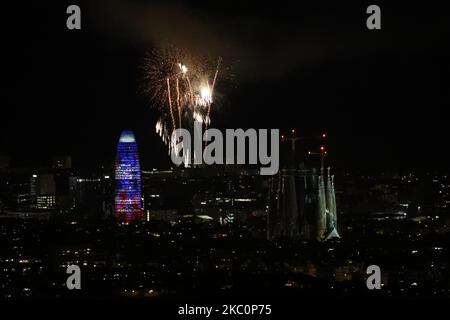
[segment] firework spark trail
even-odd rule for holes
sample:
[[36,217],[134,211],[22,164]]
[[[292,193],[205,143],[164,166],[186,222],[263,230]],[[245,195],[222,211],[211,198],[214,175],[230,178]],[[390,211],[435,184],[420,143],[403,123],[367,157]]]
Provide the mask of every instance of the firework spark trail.
[[176,84],[177,100],[178,115],[179,119],[179,128],[182,128],[181,110],[180,99],[179,81],[178,77],[177,76],[176,80]]
[[190,102],[193,106],[194,102],[193,93],[191,83],[189,78],[188,76],[186,77],[189,89]]
[[220,66],[222,59],[222,57],[219,57],[217,64],[217,65],[213,81],[212,88],[212,92],[214,91],[217,78],[219,71]]
[[[220,66],[222,58],[220,56],[217,62],[217,65],[213,81],[212,85],[211,94],[212,95],[214,91],[217,78],[219,71]],[[210,103],[208,107],[207,117],[208,119],[210,118],[211,108],[212,103]]]
[[170,81],[168,77],[167,80],[167,89],[169,105],[170,112],[172,120],[173,128],[174,131],[176,128],[175,120],[172,108],[172,102],[170,88]]
[[[217,63],[217,65],[215,73],[213,80],[211,92],[211,97],[214,91],[217,78],[219,72],[220,64],[222,59],[223,58],[219,57]],[[205,127],[207,133],[207,131],[210,120],[210,114],[211,112],[212,100],[209,104],[207,113],[206,120],[207,121]],[[206,142],[208,139],[207,134],[206,132]]]

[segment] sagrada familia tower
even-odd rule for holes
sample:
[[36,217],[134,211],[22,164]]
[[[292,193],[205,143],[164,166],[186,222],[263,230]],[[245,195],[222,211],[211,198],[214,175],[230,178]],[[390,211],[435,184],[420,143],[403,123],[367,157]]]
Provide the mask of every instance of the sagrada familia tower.
[[295,146],[298,139],[294,137],[286,139],[282,136],[282,140],[291,141],[291,147],[279,173],[271,178],[269,188],[269,209],[267,239],[288,238],[323,241],[334,238],[339,238],[337,222],[337,210],[334,183],[334,177],[330,172],[330,167],[324,170],[324,160],[326,153],[324,146],[320,148],[321,152],[316,154],[321,157],[321,165],[319,169],[312,167],[306,168],[303,161],[297,161]]

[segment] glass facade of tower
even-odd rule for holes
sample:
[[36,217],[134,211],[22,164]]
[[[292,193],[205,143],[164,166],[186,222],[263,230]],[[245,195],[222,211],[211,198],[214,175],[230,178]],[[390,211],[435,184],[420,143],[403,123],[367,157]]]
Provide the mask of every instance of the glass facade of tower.
[[123,131],[120,138],[117,151],[115,177],[116,181],[115,200],[115,215],[118,220],[127,222],[135,220],[140,220],[142,215],[141,204],[141,175],[137,144],[133,132],[129,131]]

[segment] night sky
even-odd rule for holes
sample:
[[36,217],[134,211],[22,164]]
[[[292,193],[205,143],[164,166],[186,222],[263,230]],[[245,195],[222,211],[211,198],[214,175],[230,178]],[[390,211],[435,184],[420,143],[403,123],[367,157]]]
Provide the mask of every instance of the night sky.
[[[167,165],[168,159],[154,129],[157,112],[150,107],[147,98],[140,93],[139,86],[143,83],[140,66],[147,51],[156,46],[175,45],[192,52],[213,56],[221,56],[229,77],[218,84],[219,102],[213,116],[213,125],[222,128],[296,128],[301,134],[310,135],[326,130],[330,137],[330,155],[333,162],[340,168],[395,169],[446,169],[450,160],[448,144],[449,71],[450,23],[446,9],[429,3],[417,6],[409,2],[385,4],[378,2],[382,11],[382,30],[371,31],[366,28],[366,7],[373,2],[353,1],[351,5],[333,1],[323,2],[309,1],[275,2],[249,1],[245,5],[213,0],[194,5],[178,1],[60,1],[53,3],[31,1],[3,4],[0,26],[2,46],[0,63],[2,84],[0,92],[1,118],[0,133],[0,153],[11,155],[15,165],[43,165],[55,154],[72,154],[75,165],[94,168],[112,161],[120,132],[124,129],[134,130],[138,140],[144,168]],[[66,30],[66,9],[69,4],[79,4],[82,11],[82,31]]]

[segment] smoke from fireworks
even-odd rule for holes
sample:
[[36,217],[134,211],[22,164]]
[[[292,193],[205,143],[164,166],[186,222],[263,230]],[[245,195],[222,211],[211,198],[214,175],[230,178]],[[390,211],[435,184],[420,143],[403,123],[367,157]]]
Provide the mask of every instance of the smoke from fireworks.
[[144,66],[145,83],[144,92],[149,95],[152,106],[159,109],[161,113],[155,128],[162,140],[168,147],[170,153],[177,142],[171,140],[172,132],[178,128],[192,129],[194,121],[199,121],[207,127],[210,123],[211,112],[214,102],[214,90],[219,72],[221,58],[218,59],[217,64],[212,64],[174,48],[171,47],[152,51],[146,58]]

